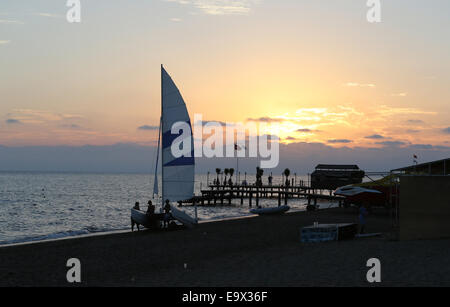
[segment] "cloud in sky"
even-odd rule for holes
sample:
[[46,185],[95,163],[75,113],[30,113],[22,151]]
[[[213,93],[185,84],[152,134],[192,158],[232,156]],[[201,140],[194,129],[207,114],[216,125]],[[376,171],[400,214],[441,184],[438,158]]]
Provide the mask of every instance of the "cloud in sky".
[[8,120],[7,118],[5,122],[8,124],[17,124],[21,123],[19,120],[10,118]]
[[145,125],[138,127],[138,130],[143,130],[150,131],[159,130],[159,126],[148,125]]
[[65,16],[58,14],[49,13],[45,12],[36,12],[38,13],[34,13],[33,15],[38,16],[52,18],[65,18]]
[[[204,127],[207,124],[215,126],[221,126],[225,127],[227,124],[226,122],[222,121],[218,121],[212,120],[208,121],[206,120],[202,120],[201,122]],[[200,124],[200,121],[198,121],[194,123],[198,125]],[[233,123],[229,123],[229,125],[233,126],[235,124]]]
[[395,93],[391,94],[391,96],[396,97],[406,97],[407,95],[407,93],[403,92],[401,93]]
[[65,124],[61,125],[62,128],[75,129],[81,129],[82,127],[80,125],[76,124]]
[[390,116],[397,115],[406,115],[410,114],[425,115],[436,115],[437,113],[438,112],[431,111],[427,111],[422,109],[414,108],[413,108],[391,107],[386,105],[380,105],[377,111],[380,115]]
[[32,124],[42,124],[52,122],[60,122],[74,120],[80,120],[84,118],[77,114],[61,113],[44,110],[26,109],[15,109],[7,115],[10,117],[19,120],[23,123]]
[[365,138],[370,139],[384,139],[385,137],[381,135],[377,134],[373,134],[375,135],[366,136]]
[[205,14],[212,15],[248,15],[254,5],[258,4],[262,0],[165,0],[168,2],[175,2],[184,5],[189,5],[194,7],[198,9]]
[[448,134],[450,134],[450,127],[449,127],[442,129],[442,132]]
[[334,144],[343,143],[350,143],[354,142],[352,140],[344,139],[331,139],[333,140],[328,140],[328,143]]
[[362,83],[352,82],[348,82],[344,84],[344,86],[351,87],[367,87],[372,88],[376,87],[376,85],[371,83]]
[[406,145],[406,143],[401,141],[383,141],[381,142],[377,142],[375,143],[381,145],[386,146],[397,146]]
[[434,147],[433,145],[429,144],[414,144],[410,146],[411,148],[418,149],[433,149]]
[[248,118],[247,121],[262,122],[270,123],[271,122],[281,122],[285,121],[285,119],[279,118],[263,117],[259,117],[261,118]]
[[8,40],[0,40],[0,45],[5,45],[10,43],[12,41]]
[[23,22],[16,20],[12,20],[0,19],[0,24],[24,24]]
[[410,124],[424,124],[424,121],[423,120],[415,119],[411,119],[407,120],[407,123]]

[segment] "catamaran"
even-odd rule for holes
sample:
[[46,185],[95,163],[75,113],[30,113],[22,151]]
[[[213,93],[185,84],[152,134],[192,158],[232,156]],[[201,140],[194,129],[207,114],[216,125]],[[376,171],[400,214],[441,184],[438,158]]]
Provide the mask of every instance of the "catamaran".
[[[158,141],[157,156],[156,160],[153,195],[159,195],[158,182],[158,174],[159,154],[161,149],[161,173],[162,177],[161,206],[161,210],[167,200],[170,202],[172,217],[188,227],[192,227],[198,223],[197,215],[195,219],[171,204],[192,199],[194,195],[195,171],[194,147],[191,122],[187,108],[183,98],[180,92],[172,79],[161,64],[161,114]],[[182,133],[172,133],[172,128],[174,124],[180,122],[189,124],[190,130],[190,140],[186,140],[191,143],[191,147],[192,151],[190,155],[175,157],[172,152],[171,148],[174,141],[182,135]],[[131,219],[139,224],[146,226],[151,224],[145,213],[135,209],[131,209]]]

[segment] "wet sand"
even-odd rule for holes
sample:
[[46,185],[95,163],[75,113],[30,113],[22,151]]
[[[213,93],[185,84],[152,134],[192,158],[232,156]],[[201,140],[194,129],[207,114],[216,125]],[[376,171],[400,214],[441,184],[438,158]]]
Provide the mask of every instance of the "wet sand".
[[356,222],[357,214],[354,210],[337,208],[313,212],[301,212],[269,217],[257,217],[200,224],[196,229],[159,232],[147,231],[109,234],[6,247],[0,247],[0,286],[73,286],[66,281],[66,260],[75,257],[81,260],[82,286],[299,286],[370,286],[366,279],[366,261],[370,258],[379,258],[382,265],[381,271],[382,285],[387,286],[450,286],[450,240],[392,241],[390,218],[382,212],[368,217],[367,232],[384,232],[381,237],[322,243],[300,243],[300,228],[317,222],[324,223]]

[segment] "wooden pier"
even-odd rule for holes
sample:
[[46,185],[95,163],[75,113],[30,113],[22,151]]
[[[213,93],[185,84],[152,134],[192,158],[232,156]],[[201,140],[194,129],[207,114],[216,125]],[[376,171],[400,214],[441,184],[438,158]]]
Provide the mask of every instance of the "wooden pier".
[[248,200],[248,206],[252,207],[253,203],[258,207],[260,199],[278,199],[278,206],[282,206],[282,203],[287,204],[289,199],[304,199],[308,201],[308,205],[317,205],[317,200],[320,199],[334,201],[338,201],[340,205],[344,199],[342,196],[333,196],[330,190],[327,195],[323,190],[317,190],[307,186],[302,185],[294,186],[266,185],[261,186],[251,185],[209,185],[209,189],[201,190],[201,196],[197,196],[190,200],[182,203],[189,204],[194,204],[202,206],[208,206],[231,204],[234,199],[240,200],[240,204],[244,205],[244,200]]

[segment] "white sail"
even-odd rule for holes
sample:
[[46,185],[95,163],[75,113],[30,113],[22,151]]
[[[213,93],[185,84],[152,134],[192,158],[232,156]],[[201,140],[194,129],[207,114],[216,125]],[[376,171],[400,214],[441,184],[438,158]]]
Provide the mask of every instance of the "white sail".
[[167,200],[174,202],[191,199],[194,194],[194,182],[195,166],[194,149],[192,133],[192,127],[190,130],[190,139],[192,151],[190,156],[184,156],[177,158],[174,157],[171,150],[172,142],[181,134],[171,134],[172,125],[177,122],[186,122],[191,128],[190,118],[184,101],[178,89],[172,79],[161,65],[162,99],[162,169],[162,191],[163,201]]

